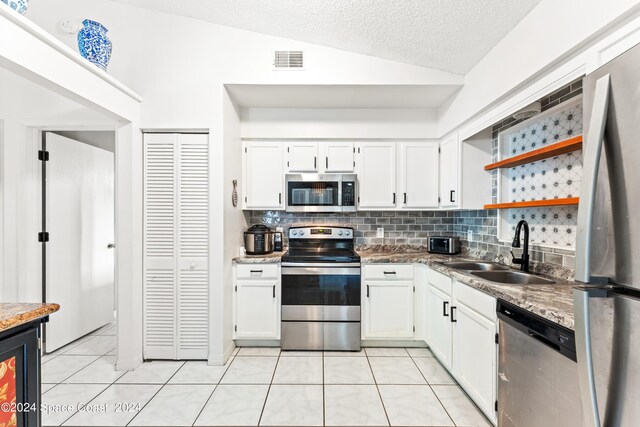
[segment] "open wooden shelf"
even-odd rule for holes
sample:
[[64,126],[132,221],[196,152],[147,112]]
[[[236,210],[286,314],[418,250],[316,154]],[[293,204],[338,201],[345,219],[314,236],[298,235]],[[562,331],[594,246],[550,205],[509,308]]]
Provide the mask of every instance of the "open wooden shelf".
[[505,159],[485,166],[484,170],[490,170],[502,168],[509,168],[529,163],[579,150],[582,149],[582,145],[583,139],[581,135],[538,149],[516,156]]
[[484,205],[484,209],[509,209],[514,208],[537,207],[557,206],[564,205],[577,205],[579,202],[579,197],[573,198],[564,198],[519,202],[501,203]]

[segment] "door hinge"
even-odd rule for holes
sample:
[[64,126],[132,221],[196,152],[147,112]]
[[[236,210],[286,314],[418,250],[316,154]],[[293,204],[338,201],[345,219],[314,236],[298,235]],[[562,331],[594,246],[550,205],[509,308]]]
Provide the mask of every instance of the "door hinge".
[[353,150],[354,154],[356,153],[356,149],[354,146]]
[[49,152],[44,150],[39,150],[38,153],[38,160],[43,161],[49,161]]
[[442,198],[438,197],[438,203],[440,203],[441,199]]
[[237,332],[237,325],[234,326],[234,331]]
[[290,147],[287,147],[287,151],[289,154],[290,150]]
[[498,410],[498,402],[496,399],[494,406],[495,411],[497,412]]
[[497,332],[495,335],[495,343],[498,344],[499,344],[499,335]]
[[287,167],[291,166],[290,165],[290,163],[288,160],[287,162]]
[[247,147],[245,147],[244,150],[245,153],[247,153]]
[[235,287],[235,292],[237,292],[238,288],[236,284]]
[[438,153],[441,153],[441,149],[440,146],[438,149]]
[[414,324],[413,329],[414,334],[416,330],[416,329]]
[[416,289],[415,285],[414,287],[413,285],[413,291],[415,294]]
[[39,232],[38,235],[38,242],[48,242],[49,240],[49,233],[47,232]]
[[353,165],[354,169],[356,167],[356,163],[354,160]]
[[360,147],[358,147],[358,153],[362,152],[360,151]]
[[247,201],[247,197],[245,195],[244,199],[246,203]]

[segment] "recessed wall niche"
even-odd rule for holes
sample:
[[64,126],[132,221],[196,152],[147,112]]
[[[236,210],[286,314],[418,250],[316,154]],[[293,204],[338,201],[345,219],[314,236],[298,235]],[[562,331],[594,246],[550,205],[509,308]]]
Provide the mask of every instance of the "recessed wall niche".
[[[578,197],[582,173],[582,149],[557,156],[510,168],[500,170],[498,182],[498,203],[535,201]],[[583,130],[582,96],[578,96],[500,133],[498,139],[500,160],[530,152],[581,135]],[[505,209],[500,211],[498,237],[500,241],[511,242],[517,222],[524,218],[530,225],[530,243],[541,246],[573,250],[575,249],[578,206],[574,205],[563,206]]]

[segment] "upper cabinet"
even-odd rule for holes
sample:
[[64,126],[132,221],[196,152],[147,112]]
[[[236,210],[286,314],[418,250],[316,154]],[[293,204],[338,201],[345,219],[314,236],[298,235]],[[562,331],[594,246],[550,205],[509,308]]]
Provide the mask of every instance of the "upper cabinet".
[[354,146],[353,142],[338,142],[334,141],[328,142],[304,141],[287,142],[287,170],[291,173],[352,173],[354,170]]
[[289,172],[318,172],[318,143],[313,141],[297,141],[287,143],[287,167]]
[[270,209],[279,210],[284,209],[284,166],[283,145],[279,142],[259,142],[244,142],[243,147],[243,209]]
[[352,173],[354,170],[354,146],[353,142],[337,142],[326,142],[321,144],[324,157],[324,171],[328,173]]
[[396,157],[397,143],[391,142],[366,142],[357,144],[357,165],[359,200],[358,205],[359,209],[392,209],[396,207],[397,196],[396,191],[396,184],[397,170]]
[[401,207],[407,209],[438,208],[438,204],[439,156],[439,144],[436,142],[412,142],[400,144],[400,161],[398,169],[399,173],[399,189],[398,193],[402,195]]
[[454,134],[441,142],[440,147],[440,207],[459,207],[459,146],[457,134]]

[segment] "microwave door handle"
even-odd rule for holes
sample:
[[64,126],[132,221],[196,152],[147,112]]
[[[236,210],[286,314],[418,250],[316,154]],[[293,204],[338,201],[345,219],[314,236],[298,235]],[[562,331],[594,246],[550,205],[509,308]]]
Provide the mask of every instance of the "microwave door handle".
[[592,298],[607,296],[606,290],[598,288],[582,288],[576,287],[573,291],[573,297],[575,320],[575,339],[579,381],[585,427],[601,427],[600,417],[598,405],[593,362],[593,352],[591,338],[590,315],[589,300]]
[[575,280],[586,283],[590,282],[590,271],[591,235],[598,171],[604,138],[609,103],[610,83],[610,75],[608,74],[599,79],[596,83],[590,124],[587,139],[584,143],[583,177],[580,193],[580,203],[577,222],[576,261]]

